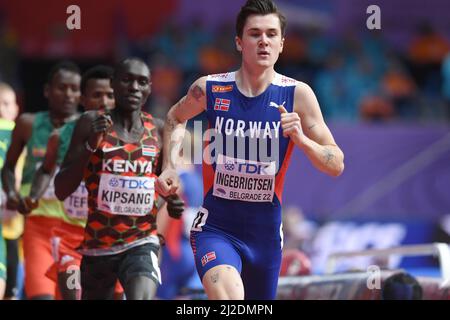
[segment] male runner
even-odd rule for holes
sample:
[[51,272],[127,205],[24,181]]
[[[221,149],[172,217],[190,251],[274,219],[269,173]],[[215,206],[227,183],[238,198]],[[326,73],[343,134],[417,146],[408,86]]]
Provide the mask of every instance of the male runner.
[[[80,298],[81,289],[78,277],[81,256],[76,250],[82,241],[87,217],[87,192],[83,181],[72,195],[63,201],[65,213],[72,223],[66,224],[53,228],[51,241],[53,254],[55,262],[46,274],[49,278],[57,282],[63,300],[74,300]],[[25,202],[36,203],[42,196],[49,185],[57,167],[61,165],[68,148],[75,125],[76,119],[53,131],[48,141],[46,154],[42,164],[36,172],[32,184],[30,196],[25,198]],[[113,73],[113,68],[100,65],[89,69],[83,74],[80,87],[81,91],[80,103],[86,111],[97,110],[101,112],[107,112],[114,108],[114,94],[110,84]],[[123,290],[119,283],[116,288],[116,296],[121,297]]]
[[273,67],[283,49],[286,20],[271,0],[248,0],[237,17],[235,42],[237,49],[242,55],[242,63],[239,71],[202,77],[193,83],[186,96],[171,108],[167,116],[164,134],[164,158],[163,171],[157,181],[156,190],[163,196],[175,193],[178,186],[176,171],[176,157],[182,136],[173,135],[176,129],[184,129],[186,121],[205,111],[210,125],[210,142],[205,150],[203,162],[204,200],[192,227],[191,242],[199,275],[209,299],[275,299],[282,254],[281,209],[283,184],[290,157],[294,146],[303,151],[315,167],[331,176],[339,176],[344,168],[343,155],[323,119],[318,102],[311,88],[305,84],[277,73]]
[[116,104],[116,108],[109,113],[100,115],[96,112],[87,112],[77,122],[69,149],[60,171],[56,177],[56,193],[59,199],[66,199],[84,179],[88,192],[88,219],[80,251],[83,256],[81,264],[82,299],[111,299],[116,280],[119,279],[124,289],[127,299],[150,299],[154,296],[157,286],[160,282],[160,272],[158,264],[159,239],[157,235],[156,218],[158,194],[154,191],[154,183],[157,176],[161,139],[154,120],[149,114],[142,112],[142,107],[151,92],[150,69],[141,59],[131,58],[123,61],[116,67],[112,83]]
[[[59,62],[50,71],[44,89],[44,94],[48,100],[49,111],[34,113],[24,113],[18,118],[12,136],[12,141],[7,153],[5,164],[2,171],[3,187],[7,195],[7,207],[12,210],[17,210],[22,213],[29,212],[29,206],[35,207],[35,203],[25,202],[23,197],[30,195],[30,190],[32,179],[37,168],[43,160],[48,139],[53,130],[74,119],[77,115],[77,108],[80,96],[80,70],[73,62]],[[53,262],[50,245],[51,231],[54,227],[68,222],[61,202],[56,199],[52,186],[50,186],[36,208],[26,217],[23,239],[23,244],[25,264],[25,291],[28,299],[54,299],[56,287],[54,282],[44,276],[46,272]],[[27,151],[20,193],[16,190],[14,170],[19,157],[25,147]]]

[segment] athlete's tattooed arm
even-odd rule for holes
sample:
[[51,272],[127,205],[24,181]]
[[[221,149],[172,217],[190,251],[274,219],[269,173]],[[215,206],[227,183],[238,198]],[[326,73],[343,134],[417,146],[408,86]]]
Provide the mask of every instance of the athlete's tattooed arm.
[[190,95],[192,95],[192,97],[198,101],[200,101],[201,98],[205,96],[204,90],[199,86],[201,85],[195,85],[194,87],[190,89]]
[[328,148],[325,148],[324,151],[324,157],[327,165],[328,164],[335,158],[335,156],[332,151]]
[[211,277],[211,282],[215,284],[216,283],[218,282],[219,278],[219,272],[216,272],[212,274]]
[[164,157],[163,170],[166,168],[175,168],[179,155],[181,146],[184,136],[184,132],[187,121],[199,114],[206,109],[206,97],[205,93],[206,87],[206,78],[202,77],[192,84],[186,96],[180,99],[168,112],[164,128]]
[[302,82],[296,88],[294,110],[299,116],[300,120],[300,128],[304,128],[300,133],[294,142],[307,156],[315,167],[321,171],[333,176],[338,176],[344,171],[344,155],[342,151],[336,143],[322,116],[318,102],[311,88]]
[[185,131],[186,124],[188,120],[203,112],[206,108],[206,77],[202,77],[192,84],[186,96],[180,99],[168,112],[165,123],[163,137],[163,163],[162,172],[156,183],[156,191],[163,196],[168,196],[175,193],[178,187],[178,177],[175,170],[180,158],[180,153]]

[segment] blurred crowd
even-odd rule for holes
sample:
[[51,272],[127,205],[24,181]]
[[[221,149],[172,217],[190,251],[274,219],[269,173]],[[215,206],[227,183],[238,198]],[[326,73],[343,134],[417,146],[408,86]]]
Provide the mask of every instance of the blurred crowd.
[[[277,66],[277,71],[307,83],[315,90],[324,115],[327,120],[353,122],[362,120],[377,121],[401,120],[427,122],[446,121],[450,120],[450,40],[434,30],[432,25],[425,21],[417,25],[415,30],[410,30],[412,40],[404,49],[387,42],[381,30],[368,30],[358,33],[352,31],[339,35],[333,35],[319,27],[305,27],[293,26],[288,28],[284,49]],[[107,59],[118,61],[125,56],[137,56],[147,61],[152,69],[153,78],[151,99],[148,104],[149,111],[160,117],[164,117],[169,107],[177,101],[186,90],[186,86],[199,76],[238,68],[239,57],[232,40],[234,36],[234,26],[226,24],[214,30],[208,30],[199,19],[186,26],[180,26],[173,22],[168,22],[153,36],[132,42],[121,38],[114,56]],[[0,20],[0,80],[11,84],[21,92],[25,91],[22,74],[27,71],[22,69],[14,32]],[[112,65],[116,61],[104,61]]]
[[[430,24],[423,22],[414,31],[414,36],[406,51],[397,50],[386,42],[381,32],[373,31],[357,34],[349,32],[341,37],[327,35],[325,31],[315,27],[304,28],[296,27],[288,29],[283,53],[280,58],[277,68],[279,72],[308,83],[316,92],[324,115],[328,120],[353,122],[361,120],[370,120],[443,121],[450,119],[450,41],[433,30]],[[150,62],[154,74],[152,107],[156,114],[164,115],[167,110],[186,90],[186,84],[201,75],[236,69],[239,59],[233,41],[233,25],[224,25],[214,33],[202,27],[201,22],[195,22],[187,29],[182,29],[173,24],[169,24],[157,36],[142,42],[130,44],[129,53],[140,56]]]

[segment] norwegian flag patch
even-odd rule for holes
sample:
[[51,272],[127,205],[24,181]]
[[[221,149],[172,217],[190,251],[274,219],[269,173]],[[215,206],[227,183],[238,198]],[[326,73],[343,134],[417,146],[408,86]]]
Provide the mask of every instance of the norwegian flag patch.
[[223,111],[227,112],[228,111],[230,106],[231,100],[227,99],[220,98],[216,98],[214,108],[214,110]]
[[153,146],[147,146],[143,145],[142,148],[142,155],[145,156],[155,157],[158,151],[156,147],[152,145]]
[[202,266],[205,266],[207,263],[216,259],[216,256],[215,251],[211,251],[213,252],[209,252],[202,257],[201,260]]

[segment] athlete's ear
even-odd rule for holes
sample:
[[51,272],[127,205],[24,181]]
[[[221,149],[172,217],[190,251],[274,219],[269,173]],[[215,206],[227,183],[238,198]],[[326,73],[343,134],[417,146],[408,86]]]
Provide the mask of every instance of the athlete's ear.
[[149,97],[152,92],[152,83],[150,80],[148,84],[148,88],[147,95],[148,93],[147,98]]
[[242,44],[241,46],[242,41],[237,35],[235,38],[235,42],[237,51],[242,52]]
[[280,55],[283,51],[285,38],[283,37],[282,37],[280,45],[280,53],[279,51]]

